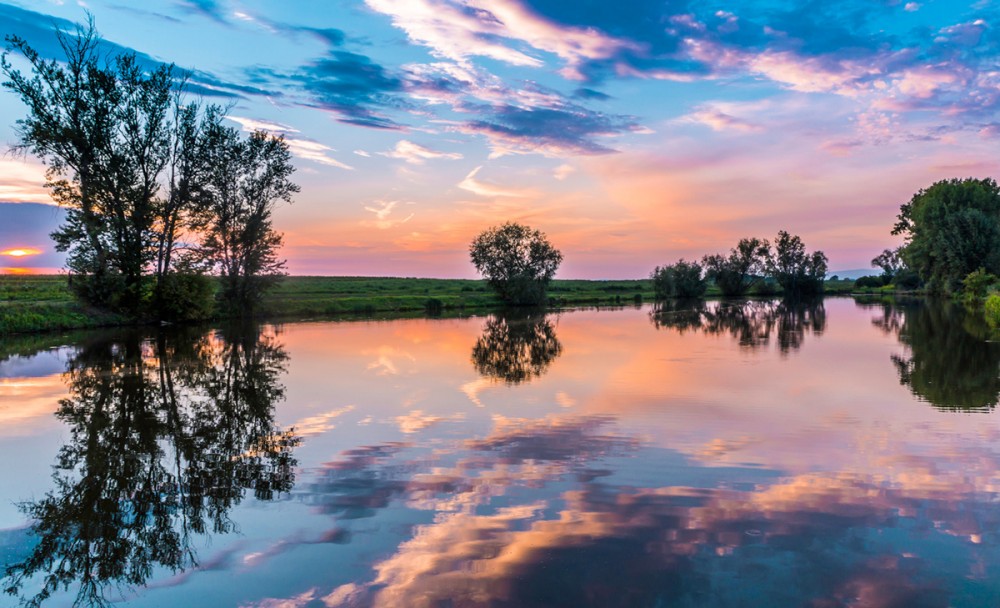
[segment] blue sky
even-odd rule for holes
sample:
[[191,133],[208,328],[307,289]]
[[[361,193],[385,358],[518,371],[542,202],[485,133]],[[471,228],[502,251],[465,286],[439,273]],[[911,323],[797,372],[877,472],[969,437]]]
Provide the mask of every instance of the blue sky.
[[[239,0],[0,2],[0,31],[23,36],[46,56],[58,56],[53,29],[71,29],[91,12],[110,52],[135,51],[146,61],[172,63],[189,72],[189,92],[210,102],[229,104],[234,125],[283,133],[292,147],[302,190],[295,203],[278,211],[275,225],[287,235],[285,253],[295,274],[473,276],[465,250],[476,232],[505,220],[522,221],[545,231],[566,257],[560,277],[644,277],[654,265],[729,249],[742,236],[772,237],[781,229],[801,234],[808,247],[826,250],[833,268],[862,268],[882,249],[898,243],[888,234],[900,203],[940,178],[996,176],[1000,91],[998,8],[993,2],[926,1],[752,2],[488,0],[343,0],[336,2],[250,2]],[[7,155],[0,160],[0,251],[27,247],[43,252],[0,264],[54,269],[61,264],[46,237],[58,212],[35,203],[47,202],[40,163]],[[15,142],[14,121],[25,111],[10,92],[0,92],[0,142]]]

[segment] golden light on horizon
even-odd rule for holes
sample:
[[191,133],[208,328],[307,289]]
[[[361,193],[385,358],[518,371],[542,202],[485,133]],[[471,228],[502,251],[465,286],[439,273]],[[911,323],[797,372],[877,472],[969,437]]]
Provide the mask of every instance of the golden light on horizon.
[[24,247],[26,248],[16,248],[0,251],[0,255],[13,257],[17,258],[38,255],[42,253],[40,249]]

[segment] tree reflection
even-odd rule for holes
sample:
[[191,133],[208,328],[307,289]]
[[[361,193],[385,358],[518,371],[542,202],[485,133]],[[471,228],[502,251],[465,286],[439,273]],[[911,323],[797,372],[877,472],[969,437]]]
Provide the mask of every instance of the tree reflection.
[[71,396],[61,401],[57,415],[69,427],[70,438],[60,450],[54,468],[55,489],[39,500],[21,504],[21,509],[35,521],[32,531],[38,543],[26,560],[6,568],[5,590],[28,605],[41,605],[53,592],[79,584],[75,605],[105,605],[107,587],[143,585],[157,567],[178,571],[197,563],[191,544],[193,534],[230,532],[235,527],[228,514],[249,490],[262,501],[291,489],[294,480],[292,448],[299,442],[290,431],[278,432],[273,423],[273,406],[285,393],[279,381],[288,357],[274,335],[246,328],[230,332],[162,335],[150,341],[135,332],[87,344],[69,362],[66,376]]
[[551,362],[561,354],[562,346],[557,337],[554,326],[545,317],[545,313],[531,312],[511,312],[490,316],[486,321],[483,332],[473,348],[471,357],[476,369],[481,375],[511,384],[518,384],[538,377],[545,373]]
[[881,313],[872,323],[887,333],[895,334],[901,344],[908,348],[904,355],[894,354],[890,356],[897,370],[901,384],[906,385],[915,396],[942,410],[957,411],[988,411],[994,409],[1000,399],[1000,344],[988,341],[990,333],[981,315],[953,302],[925,302],[912,300],[878,304]]
[[692,301],[678,300],[658,303],[649,315],[656,329],[668,328],[683,334],[688,331],[700,331],[710,335],[730,335],[745,349],[755,350],[769,345],[773,336],[780,351],[786,353],[801,347],[807,334],[820,335],[826,328],[826,314],[822,299],[807,300],[760,301],[756,300],[724,301],[707,304],[703,301]]

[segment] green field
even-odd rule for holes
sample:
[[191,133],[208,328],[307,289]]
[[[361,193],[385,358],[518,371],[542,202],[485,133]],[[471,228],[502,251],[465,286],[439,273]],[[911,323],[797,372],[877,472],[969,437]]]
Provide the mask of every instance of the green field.
[[[300,318],[381,313],[416,314],[444,312],[479,311],[499,307],[500,303],[482,280],[357,277],[295,277],[286,277],[266,298],[261,309],[262,316],[270,318]],[[41,275],[0,275],[0,335],[16,333],[123,325],[125,320],[115,315],[88,309],[74,301],[63,276]],[[556,306],[598,305],[603,306],[626,305],[653,299],[653,288],[650,279],[636,280],[554,280],[548,289],[551,303]],[[853,281],[827,282],[828,293],[849,293]],[[708,296],[718,295],[710,288]]]

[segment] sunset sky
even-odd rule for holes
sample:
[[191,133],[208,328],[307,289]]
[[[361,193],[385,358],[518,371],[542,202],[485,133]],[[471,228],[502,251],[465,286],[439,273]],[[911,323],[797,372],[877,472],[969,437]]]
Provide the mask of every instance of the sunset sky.
[[[544,231],[566,257],[558,276],[565,278],[646,277],[653,266],[729,249],[741,236],[773,237],[781,228],[802,236],[808,248],[825,250],[832,270],[869,267],[870,258],[899,241],[888,234],[901,202],[938,179],[1000,175],[1000,7],[992,0],[698,2],[683,0],[340,0],[334,2],[242,0],[39,0],[0,3],[0,32],[26,37],[44,56],[57,57],[53,31],[85,21],[88,9],[112,50],[132,49],[146,61],[172,63],[191,72],[190,91],[209,102],[232,104],[231,121],[244,129],[264,128],[285,135],[295,157],[300,194],[276,216],[291,274],[473,277],[467,246],[475,233],[504,220],[521,221]],[[3,154],[0,162],[0,268],[60,268],[47,235],[60,221],[60,212],[49,203],[40,162]],[[0,91],[0,144],[15,142],[14,121],[26,112],[12,94]]]

